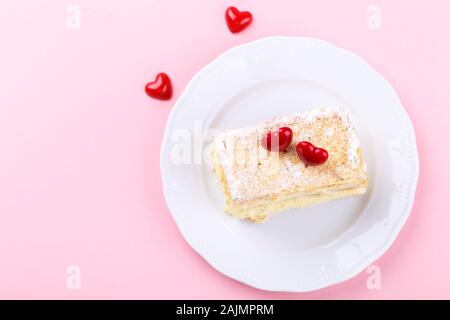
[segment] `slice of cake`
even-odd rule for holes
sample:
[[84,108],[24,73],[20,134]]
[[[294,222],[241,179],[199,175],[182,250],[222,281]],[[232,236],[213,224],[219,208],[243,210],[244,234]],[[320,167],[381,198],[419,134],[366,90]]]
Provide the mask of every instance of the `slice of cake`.
[[[225,211],[238,218],[262,223],[270,214],[292,207],[303,207],[338,198],[361,194],[367,192],[368,180],[366,169],[348,109],[315,109],[306,113],[274,118],[266,122],[251,128],[228,130],[216,136],[213,144],[212,153],[213,166],[223,191],[226,202]],[[277,132],[286,136],[279,137]]]

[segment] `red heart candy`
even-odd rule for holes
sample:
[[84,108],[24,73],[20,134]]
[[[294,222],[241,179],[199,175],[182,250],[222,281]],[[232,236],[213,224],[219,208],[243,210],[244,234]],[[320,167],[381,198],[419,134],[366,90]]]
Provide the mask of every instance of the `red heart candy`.
[[245,29],[252,21],[253,17],[251,13],[247,11],[240,11],[236,8],[234,7],[230,7],[226,10],[225,15],[226,21],[229,29],[232,33],[236,33],[241,31]]
[[289,146],[293,138],[293,134],[292,130],[288,127],[283,127],[274,132],[268,132],[261,141],[262,146],[269,151],[286,151]]
[[313,166],[322,164],[326,162],[328,158],[328,152],[324,149],[316,147],[311,143],[306,141],[302,141],[297,144],[296,149],[298,155],[301,160],[307,165]]
[[166,73],[159,73],[156,77],[155,81],[148,83],[145,87],[146,94],[153,98],[155,98],[161,100],[169,100],[172,96],[172,88],[171,81],[169,77]]

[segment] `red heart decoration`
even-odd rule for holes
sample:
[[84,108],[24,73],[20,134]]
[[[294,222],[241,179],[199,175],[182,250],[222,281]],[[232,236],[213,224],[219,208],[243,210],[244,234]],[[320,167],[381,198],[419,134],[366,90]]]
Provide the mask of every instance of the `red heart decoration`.
[[298,155],[301,160],[307,165],[313,166],[322,164],[326,162],[328,158],[328,152],[324,149],[316,147],[311,143],[306,141],[302,141],[297,144],[296,149]]
[[234,7],[230,7],[226,10],[225,15],[226,21],[229,29],[232,33],[236,33],[241,31],[245,29],[252,21],[253,17],[251,13],[247,11],[240,11],[236,8]]
[[159,73],[156,77],[155,81],[148,83],[145,87],[146,94],[153,98],[161,100],[169,100],[172,96],[172,88],[171,81],[169,77],[166,73]]
[[288,127],[283,127],[274,132],[268,132],[261,141],[262,146],[269,151],[283,151],[287,150],[293,138],[293,134],[292,130]]

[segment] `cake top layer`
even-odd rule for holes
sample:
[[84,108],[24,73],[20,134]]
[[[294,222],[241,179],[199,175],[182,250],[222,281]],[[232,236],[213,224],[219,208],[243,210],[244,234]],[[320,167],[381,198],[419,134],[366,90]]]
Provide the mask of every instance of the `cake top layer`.
[[[235,201],[249,201],[285,192],[303,191],[307,192],[320,187],[331,186],[340,182],[366,179],[366,170],[359,149],[359,142],[356,136],[354,126],[348,109],[315,109],[308,112],[289,116],[277,117],[253,127],[238,129],[227,130],[217,136],[214,141],[214,148],[216,155],[216,160],[222,166],[231,198]],[[288,150],[281,152],[270,152],[261,146],[261,138],[269,131],[275,131],[284,126],[290,127],[294,135]],[[325,164],[318,166],[306,166],[299,158],[294,147],[301,141],[307,141],[328,151],[329,157]]]

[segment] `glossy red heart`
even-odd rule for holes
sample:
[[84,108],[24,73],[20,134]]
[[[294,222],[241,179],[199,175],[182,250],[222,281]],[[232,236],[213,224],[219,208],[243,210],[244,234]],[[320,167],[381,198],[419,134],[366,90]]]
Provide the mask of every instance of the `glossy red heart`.
[[269,132],[262,138],[261,143],[263,147],[269,151],[283,151],[287,150],[293,138],[293,134],[292,130],[288,127],[283,127],[274,132]]
[[153,98],[161,100],[169,100],[172,96],[172,86],[171,81],[169,77],[166,73],[159,73],[156,77],[155,81],[148,83],[145,87],[146,94]]
[[240,11],[236,8],[234,7],[230,7],[226,10],[225,15],[226,20],[229,30],[233,33],[241,32],[243,30],[248,27],[248,25],[252,22],[253,18],[252,14],[250,12],[246,11]]
[[316,147],[311,143],[306,141],[302,141],[297,144],[296,149],[298,155],[301,160],[307,165],[311,166],[320,165],[326,162],[328,158],[328,152],[324,149]]

